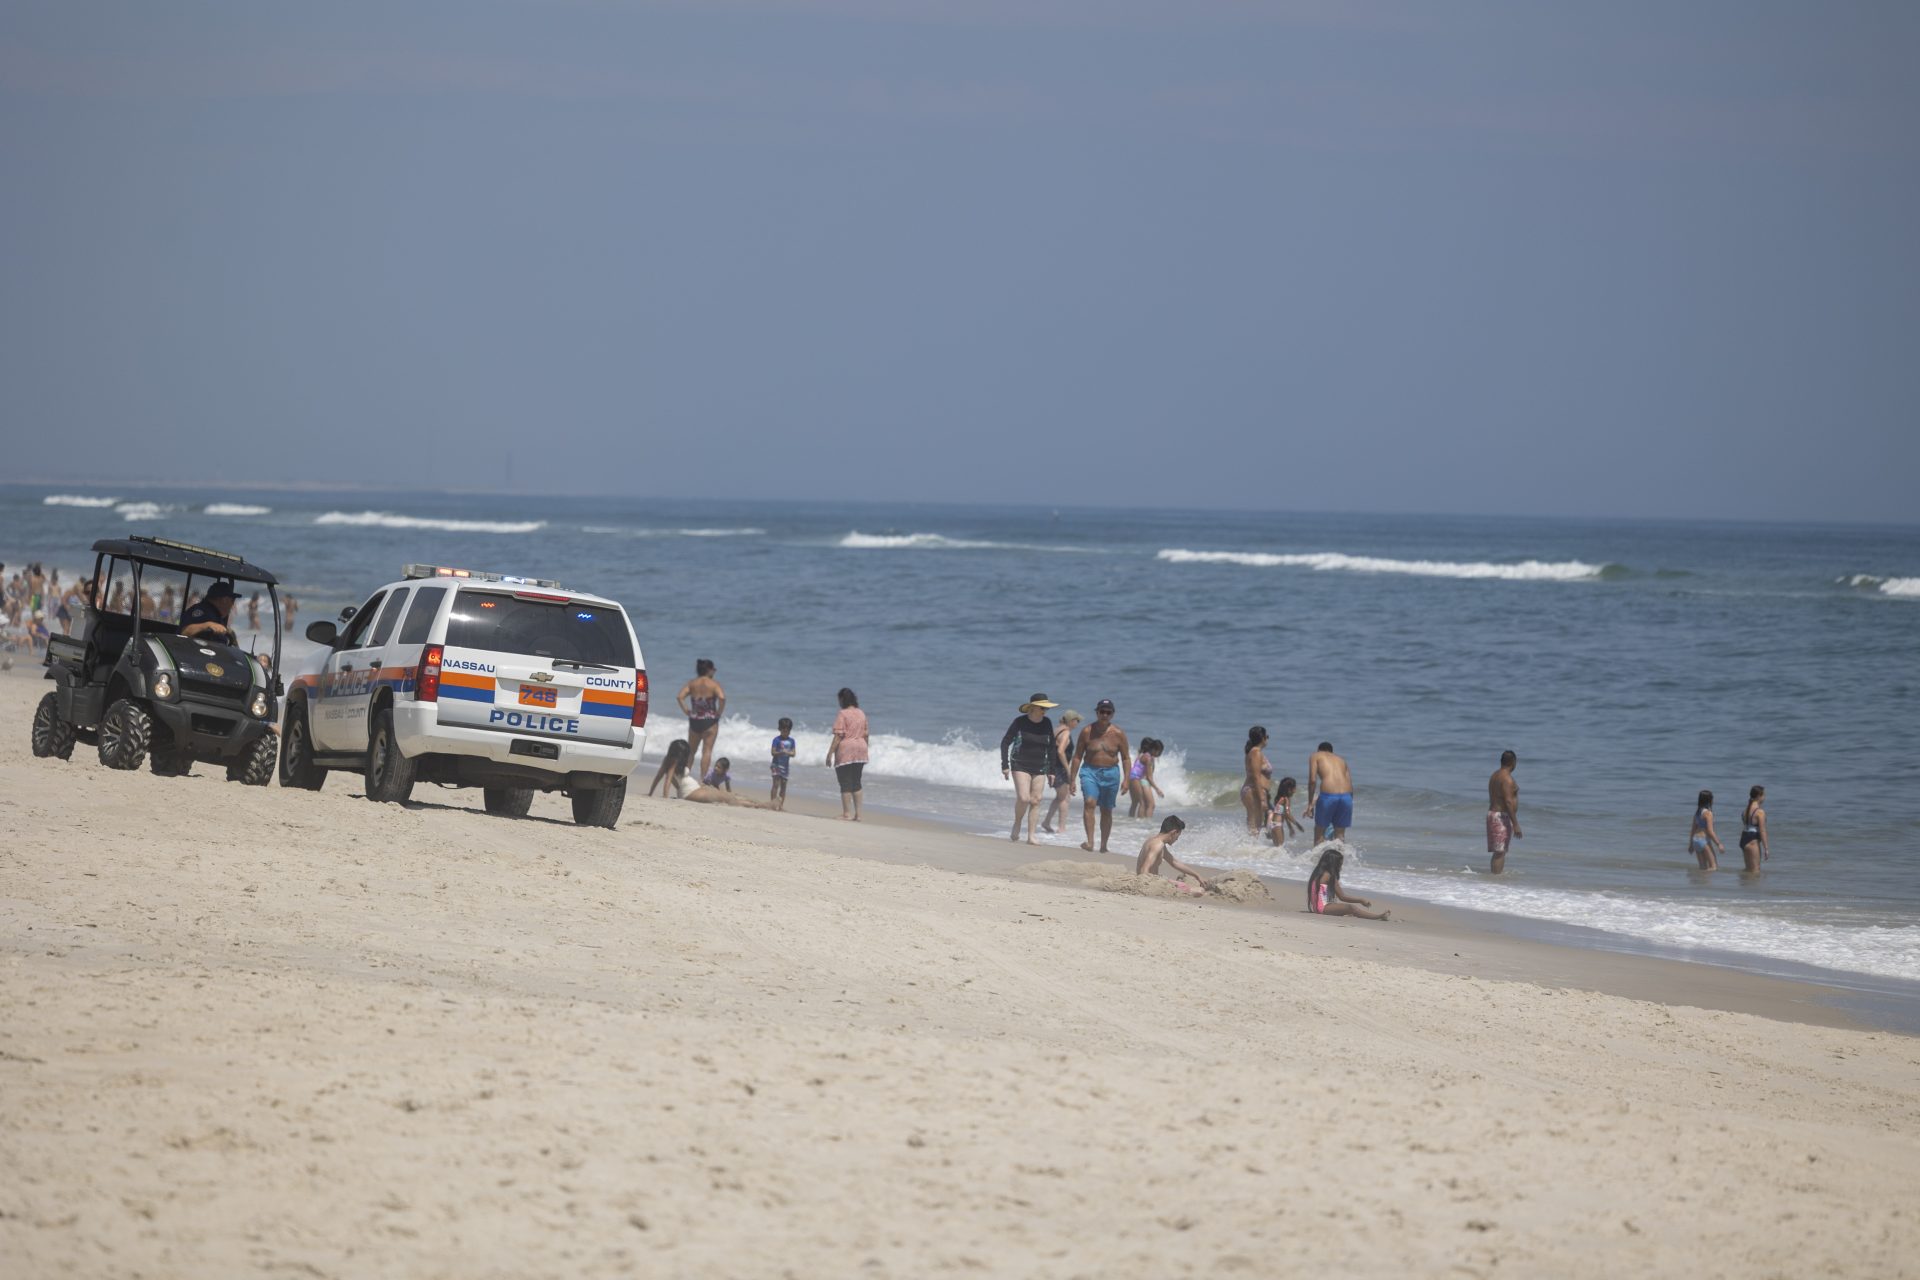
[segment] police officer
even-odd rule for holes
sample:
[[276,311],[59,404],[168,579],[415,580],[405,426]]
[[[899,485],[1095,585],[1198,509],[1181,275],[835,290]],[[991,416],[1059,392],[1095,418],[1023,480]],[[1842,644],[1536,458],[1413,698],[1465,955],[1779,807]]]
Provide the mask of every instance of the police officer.
[[228,623],[236,603],[236,594],[232,582],[216,581],[208,589],[202,598],[184,611],[179,635],[191,638],[202,636],[236,646],[239,638]]

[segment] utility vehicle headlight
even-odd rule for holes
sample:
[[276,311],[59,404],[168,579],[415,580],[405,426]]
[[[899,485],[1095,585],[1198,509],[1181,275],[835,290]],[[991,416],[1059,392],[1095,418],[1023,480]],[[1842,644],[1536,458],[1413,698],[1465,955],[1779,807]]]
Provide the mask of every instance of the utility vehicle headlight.
[[159,699],[172,699],[174,692],[173,675],[169,672],[161,672],[155,675],[152,684],[152,696]]
[[248,705],[249,713],[256,718],[263,719],[268,715],[268,694],[263,690],[257,690],[252,695]]

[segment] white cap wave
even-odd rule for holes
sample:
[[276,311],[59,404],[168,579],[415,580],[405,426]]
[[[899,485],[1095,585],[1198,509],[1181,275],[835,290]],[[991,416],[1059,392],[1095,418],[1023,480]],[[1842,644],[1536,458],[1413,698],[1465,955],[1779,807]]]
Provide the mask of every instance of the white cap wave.
[[1174,548],[1159,550],[1157,560],[1173,563],[1231,564],[1262,568],[1294,567],[1320,571],[1341,571],[1397,574],[1462,579],[1480,579],[1521,581],[1574,581],[1598,578],[1608,566],[1579,561],[1548,562],[1535,560],[1513,563],[1406,560],[1325,552],[1292,554],[1204,551]]

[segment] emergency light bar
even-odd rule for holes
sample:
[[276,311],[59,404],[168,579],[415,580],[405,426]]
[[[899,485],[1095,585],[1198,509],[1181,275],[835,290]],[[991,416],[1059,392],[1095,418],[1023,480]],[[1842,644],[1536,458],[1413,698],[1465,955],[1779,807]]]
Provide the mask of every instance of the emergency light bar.
[[505,585],[539,587],[558,591],[569,590],[557,581],[505,575],[491,572],[421,564],[408,564],[403,567],[403,576],[409,580],[441,577],[500,583]]

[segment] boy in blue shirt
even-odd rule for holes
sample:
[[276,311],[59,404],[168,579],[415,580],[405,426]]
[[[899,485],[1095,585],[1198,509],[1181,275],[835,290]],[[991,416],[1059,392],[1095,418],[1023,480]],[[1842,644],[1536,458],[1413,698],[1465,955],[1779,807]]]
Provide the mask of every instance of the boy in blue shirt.
[[783,810],[787,791],[791,759],[796,752],[796,744],[791,732],[793,723],[790,718],[781,718],[778,723],[778,733],[772,740],[771,779],[770,804],[777,810]]

